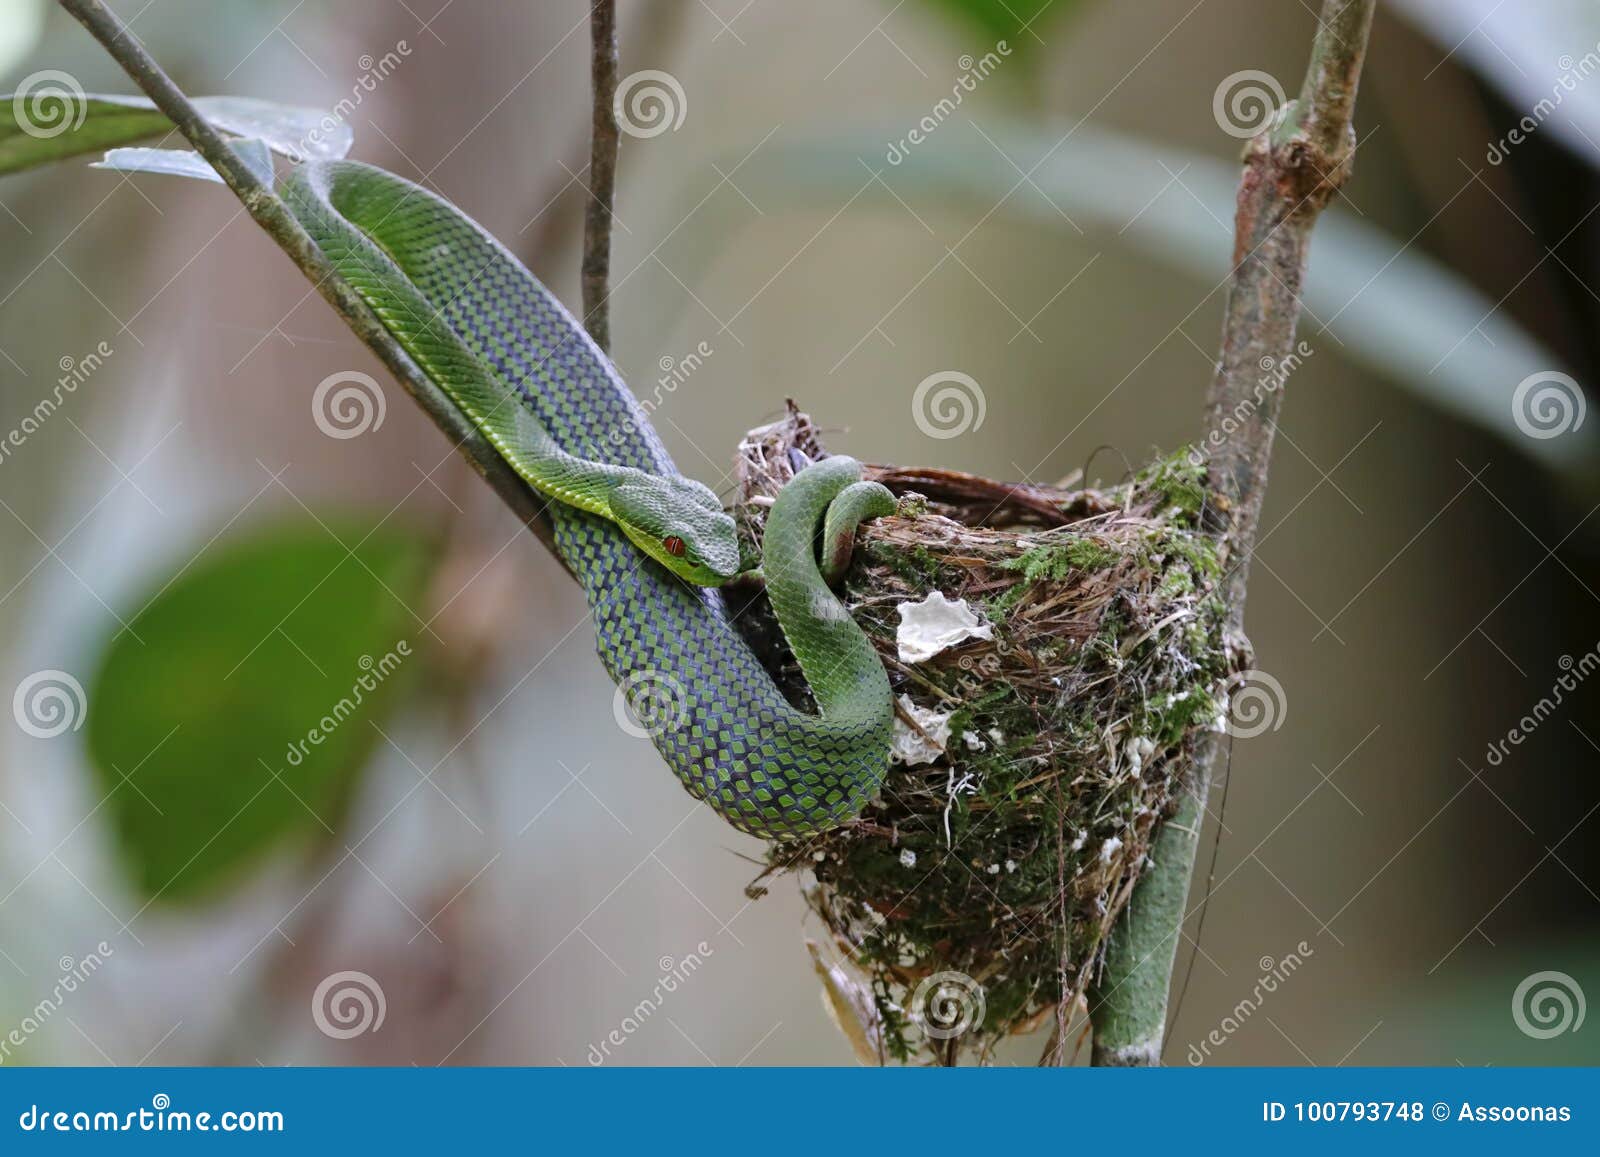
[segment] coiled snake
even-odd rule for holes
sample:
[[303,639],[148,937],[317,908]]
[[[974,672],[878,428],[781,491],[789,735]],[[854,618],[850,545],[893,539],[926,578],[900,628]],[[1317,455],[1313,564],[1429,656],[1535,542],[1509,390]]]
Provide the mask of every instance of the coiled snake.
[[734,524],[709,488],[681,476],[610,362],[556,298],[489,234],[443,199],[385,171],[350,161],[301,164],[285,182],[284,198],[312,237],[410,355],[532,487],[549,498],[557,548],[580,582],[593,611],[599,656],[614,681],[658,704],[646,720],[657,748],[683,785],[739,829],[767,838],[794,838],[827,830],[855,816],[877,791],[886,772],[893,709],[888,677],[867,638],[830,588],[817,561],[818,533],[833,578],[861,520],[893,512],[895,501],[880,484],[862,482],[859,462],[829,457],[803,469],[779,494],[766,521],[761,569],[775,613],[821,711],[810,716],[788,702],[734,628],[717,586],[736,576],[741,564]]

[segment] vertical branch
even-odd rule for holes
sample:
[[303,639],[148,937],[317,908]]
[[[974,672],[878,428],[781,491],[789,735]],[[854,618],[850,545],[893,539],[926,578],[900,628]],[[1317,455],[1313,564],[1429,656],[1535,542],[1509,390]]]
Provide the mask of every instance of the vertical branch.
[[614,106],[618,67],[618,44],[615,0],[595,0],[591,13],[593,103],[589,181],[590,197],[586,207],[582,267],[582,302],[586,327],[601,349],[610,352],[609,279],[612,225],[619,132]]
[[1204,818],[1204,797],[1192,791],[1179,802],[1178,810],[1164,820],[1149,849],[1151,864],[1142,875],[1122,917],[1115,924],[1107,940],[1105,971],[1099,987],[1088,993],[1094,1029],[1092,1064],[1102,1067],[1156,1066],[1160,1063],[1170,983],[1178,936],[1185,914],[1189,882]]
[[1301,98],[1280,113],[1277,123],[1249,142],[1237,201],[1235,270],[1228,296],[1218,370],[1207,396],[1207,431],[1226,431],[1229,420],[1242,418],[1234,432],[1210,450],[1209,478],[1220,499],[1219,537],[1229,572],[1224,594],[1229,611],[1229,626],[1241,642],[1248,564],[1255,543],[1273,440],[1284,391],[1260,389],[1261,365],[1280,365],[1293,351],[1303,282],[1314,221],[1349,175],[1356,141],[1351,116],[1376,0],[1326,0]]
[[[1255,544],[1282,392],[1260,387],[1261,367],[1280,365],[1293,351],[1311,235],[1316,219],[1349,176],[1356,141],[1351,117],[1377,0],[1324,0],[1309,66],[1299,99],[1289,104],[1248,146],[1236,205],[1234,271],[1228,292],[1218,368],[1207,394],[1206,420],[1209,480],[1215,496],[1215,533],[1225,571],[1220,592],[1226,604],[1226,644],[1238,666],[1250,665],[1243,624],[1249,561]],[[1095,1038],[1093,1063],[1100,1065],[1152,1065],[1160,1063],[1172,972],[1212,771],[1224,748],[1223,737],[1209,732],[1197,743],[1190,793],[1153,844],[1152,860],[1107,946],[1103,976],[1089,995]],[[1219,443],[1211,435],[1233,430]]]
[[[575,135],[572,148],[575,159],[558,167],[548,189],[544,190],[535,203],[534,223],[523,227],[529,238],[515,247],[516,254],[531,267],[537,269],[543,259],[553,257],[578,230],[577,222],[588,200],[588,182],[578,183],[572,174],[585,168],[584,156],[591,151],[592,130],[585,124],[581,135]],[[644,47],[659,59],[672,59],[684,34],[690,13],[678,0],[642,0],[632,8],[631,43]],[[616,106],[612,95],[608,106],[614,110]]]
[[251,217],[288,256],[361,341],[372,350],[459,451],[519,518],[553,551],[553,536],[539,499],[437,385],[428,379],[355,290],[342,278],[276,192],[252,172],[102,0],[59,0],[62,7],[86,28],[232,190]]

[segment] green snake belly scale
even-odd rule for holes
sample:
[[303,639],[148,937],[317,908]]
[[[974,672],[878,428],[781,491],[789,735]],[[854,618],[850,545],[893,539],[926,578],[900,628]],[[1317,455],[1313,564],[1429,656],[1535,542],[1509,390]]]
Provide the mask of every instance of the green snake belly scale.
[[[780,492],[769,515],[763,554],[763,572],[775,612],[821,711],[811,715],[790,705],[737,632],[719,591],[687,582],[663,564],[672,561],[607,515],[593,488],[635,478],[681,480],[661,441],[609,361],[557,299],[490,235],[442,198],[377,168],[344,161],[301,165],[286,181],[283,193],[298,219],[415,361],[440,385],[532,485],[548,496],[557,549],[581,584],[592,609],[599,657],[611,678],[626,690],[643,689],[656,706],[645,722],[659,752],[686,789],[740,829],[767,838],[798,838],[833,828],[856,816],[882,785],[891,737],[893,701],[883,664],[818,570],[815,542],[825,520],[854,530],[855,522],[893,509],[886,491],[860,481],[861,467],[849,458],[827,458],[807,468]],[[668,556],[684,549],[676,536],[665,539]]]

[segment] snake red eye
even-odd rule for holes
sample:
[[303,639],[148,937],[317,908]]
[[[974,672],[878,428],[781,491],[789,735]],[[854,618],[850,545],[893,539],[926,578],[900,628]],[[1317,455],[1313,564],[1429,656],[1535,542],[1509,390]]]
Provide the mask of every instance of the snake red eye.
[[663,539],[662,545],[665,551],[673,557],[683,557],[686,551],[685,541],[676,536],[669,536]]

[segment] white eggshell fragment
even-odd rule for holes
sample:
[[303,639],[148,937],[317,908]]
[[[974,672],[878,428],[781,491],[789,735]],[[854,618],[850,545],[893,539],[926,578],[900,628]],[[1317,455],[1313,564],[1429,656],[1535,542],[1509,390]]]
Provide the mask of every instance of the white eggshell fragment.
[[953,713],[943,713],[917,706],[907,695],[900,695],[898,701],[904,713],[916,722],[917,728],[910,727],[897,713],[893,727],[893,735],[890,760],[910,767],[928,764],[942,756],[951,733],[950,720]]
[[964,598],[951,602],[942,592],[935,590],[920,602],[905,602],[897,606],[901,620],[897,630],[897,644],[900,661],[907,663],[920,663],[967,639],[991,640],[993,636],[992,624],[982,623]]

